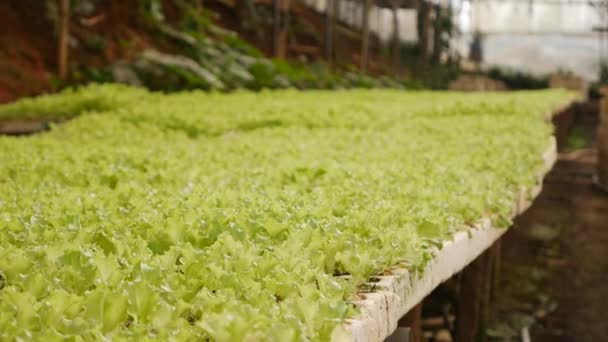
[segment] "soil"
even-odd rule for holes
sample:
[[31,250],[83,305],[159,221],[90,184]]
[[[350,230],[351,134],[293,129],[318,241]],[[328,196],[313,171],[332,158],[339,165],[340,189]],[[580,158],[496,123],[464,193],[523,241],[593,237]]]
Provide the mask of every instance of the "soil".
[[[32,0],[19,1],[10,0],[0,2],[0,103],[7,102],[20,96],[34,95],[50,88],[50,79],[48,71],[53,62],[53,48],[50,44],[53,32],[51,23],[46,20],[43,2]],[[28,7],[29,11],[22,11]]]
[[[52,12],[46,6],[47,1],[33,0],[0,0],[0,104],[24,97],[58,90],[64,83],[57,78],[57,37]],[[69,61],[71,77],[68,84],[75,84],[86,81],[86,75],[108,66],[119,60],[133,60],[145,49],[150,47],[165,52],[175,52],[175,47],[149,30],[136,1],[120,1],[98,0],[94,12],[85,14],[72,13],[70,20]],[[305,6],[293,6],[298,15],[292,15],[289,38],[290,46],[288,58],[293,59],[313,61],[322,59],[324,40],[324,16]],[[236,7],[225,5],[234,1],[213,0],[205,3],[204,8],[214,13],[213,21],[220,27],[236,32],[239,36],[255,46],[268,57],[272,57],[273,49],[272,26],[269,20],[272,8],[266,5],[258,5],[259,14],[264,20],[262,37],[257,37],[253,29],[245,27]],[[338,69],[347,68],[358,63],[360,47],[360,36],[357,32],[343,29],[337,30],[334,43],[336,50],[335,59]],[[379,55],[379,43],[372,38],[369,71],[373,76],[390,73],[390,64]],[[175,1],[162,0],[162,10],[167,23],[176,24],[180,19],[180,13]]]
[[[57,67],[57,39],[54,22],[45,1],[35,0],[0,0],[0,103],[8,102],[24,96],[31,96],[53,91],[59,88],[61,84],[56,75]],[[171,45],[156,36],[147,29],[145,21],[135,3],[131,1],[99,1],[95,11],[86,15],[72,14],[70,22],[69,62],[70,66],[70,84],[79,83],[79,75],[100,68],[106,67],[119,60],[131,60],[137,57],[142,50],[151,47],[163,51],[171,51]],[[174,20],[174,6],[166,5],[167,21]]]

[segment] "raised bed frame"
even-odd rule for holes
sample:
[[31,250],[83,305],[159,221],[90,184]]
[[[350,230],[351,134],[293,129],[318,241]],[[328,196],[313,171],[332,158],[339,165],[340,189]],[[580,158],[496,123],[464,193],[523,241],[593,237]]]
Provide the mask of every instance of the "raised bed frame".
[[[383,341],[397,329],[399,319],[425,298],[440,284],[459,272],[486,250],[508,230],[492,227],[489,219],[485,218],[479,223],[468,230],[455,233],[452,240],[446,241],[441,249],[437,249],[434,257],[425,268],[422,274],[412,272],[403,266],[397,266],[391,269],[392,275],[378,276],[379,281],[373,284],[376,291],[360,294],[361,299],[354,303],[361,311],[359,315],[345,322],[344,326],[352,342],[362,342]],[[557,159],[557,146],[553,136],[543,156],[544,164],[538,173],[537,184],[531,191],[531,198],[529,190],[521,187],[518,197],[513,206],[513,217],[519,215],[529,207],[541,191],[543,178],[550,170]]]

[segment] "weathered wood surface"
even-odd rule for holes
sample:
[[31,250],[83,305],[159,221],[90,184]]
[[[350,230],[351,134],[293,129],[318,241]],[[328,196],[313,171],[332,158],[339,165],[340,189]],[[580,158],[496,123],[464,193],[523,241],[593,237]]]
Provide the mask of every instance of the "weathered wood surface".
[[48,129],[51,121],[45,120],[9,120],[5,121],[0,121],[0,134],[9,135],[22,135],[31,134],[43,131]]

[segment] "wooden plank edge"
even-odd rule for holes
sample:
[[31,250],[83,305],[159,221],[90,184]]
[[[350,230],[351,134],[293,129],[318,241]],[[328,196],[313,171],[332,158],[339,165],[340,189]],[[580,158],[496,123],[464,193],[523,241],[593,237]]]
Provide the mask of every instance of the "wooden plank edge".
[[[348,340],[354,342],[362,342],[383,341],[396,330],[399,319],[427,296],[440,284],[459,272],[487,249],[507,231],[506,229],[493,228],[488,218],[484,218],[469,230],[455,233],[452,240],[444,242],[442,250],[437,250],[435,256],[426,267],[421,277],[402,267],[391,268],[392,275],[377,277],[381,280],[374,284],[376,291],[369,293],[361,293],[362,299],[353,303],[362,311],[358,316],[346,320],[343,326],[347,333]],[[555,138],[551,137],[549,146],[543,155],[544,166],[538,172],[537,185],[530,191],[525,188],[520,189],[519,195],[514,204],[514,216],[520,214],[530,206],[534,198],[540,194],[542,187],[542,180],[557,160],[557,146]]]

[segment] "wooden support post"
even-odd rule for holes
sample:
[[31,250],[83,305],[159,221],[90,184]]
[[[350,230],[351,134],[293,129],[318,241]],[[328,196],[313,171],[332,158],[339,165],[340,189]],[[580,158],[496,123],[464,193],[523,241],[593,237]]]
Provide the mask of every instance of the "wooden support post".
[[480,301],[480,314],[478,326],[477,339],[479,341],[485,340],[485,331],[489,323],[492,312],[492,297],[494,280],[493,277],[493,269],[496,249],[495,249],[494,245],[484,252],[485,256],[484,267],[482,278],[482,291]]
[[332,0],[334,5],[332,21],[332,32],[334,36],[332,41],[333,45],[332,54],[332,62],[338,60],[339,43],[337,25],[338,27],[338,21],[341,15],[340,10],[340,2],[344,0]]
[[430,14],[431,4],[426,1],[420,1],[418,7],[418,37],[420,48],[420,57],[424,63],[428,62],[429,52],[429,45],[431,22],[430,18]]
[[371,6],[371,0],[363,0],[362,17],[362,39],[360,59],[360,67],[363,72],[367,71],[367,67],[369,55],[369,14]]
[[325,31],[325,56],[328,63],[332,64],[333,54],[333,50],[334,20],[335,22],[334,15],[334,11],[335,7],[334,3],[338,0],[327,0],[326,3]]
[[608,87],[602,87],[600,90],[603,96],[600,101],[599,125],[597,131],[598,164],[597,177],[597,185],[602,189],[608,191]]
[[409,342],[414,341],[414,339],[412,331],[410,328],[402,327],[397,327],[397,328],[393,333],[393,334],[387,337],[384,342]]
[[288,26],[290,4],[290,0],[274,0],[273,6],[274,8],[274,51],[275,57],[280,58],[285,58],[287,54]]
[[280,25],[280,1],[282,0],[273,0],[273,50],[275,58],[278,54],[278,52]]
[[442,8],[439,4],[435,4],[431,6],[433,14],[432,15],[433,41],[432,48],[431,59],[433,63],[439,63],[441,58],[442,46],[442,18]]
[[490,277],[492,266],[492,254],[491,250],[487,250],[462,271],[461,275],[460,288],[456,319],[456,324],[455,341],[460,342],[467,342],[482,341],[489,314],[489,297],[491,285]]
[[400,0],[392,0],[391,3],[392,7],[393,21],[393,66],[395,71],[398,71],[400,62],[400,48],[401,46],[399,34],[399,29],[398,10],[400,6]]
[[422,324],[421,326],[422,318],[422,302],[421,302],[415,306],[404,316],[399,320],[398,325],[400,327],[406,327],[410,328],[410,342],[418,342],[422,341]]
[[197,12],[198,14],[202,14],[204,6],[204,0],[194,0],[194,4]]
[[500,280],[501,262],[501,256],[502,250],[501,243],[501,239],[498,239],[491,248],[492,254],[492,268],[491,272],[492,278],[490,291],[490,314],[487,320],[491,321],[495,318],[496,314],[495,310],[497,301],[499,297]]
[[58,0],[58,69],[59,77],[64,80],[68,77],[69,55],[69,30],[70,8],[70,0]]

